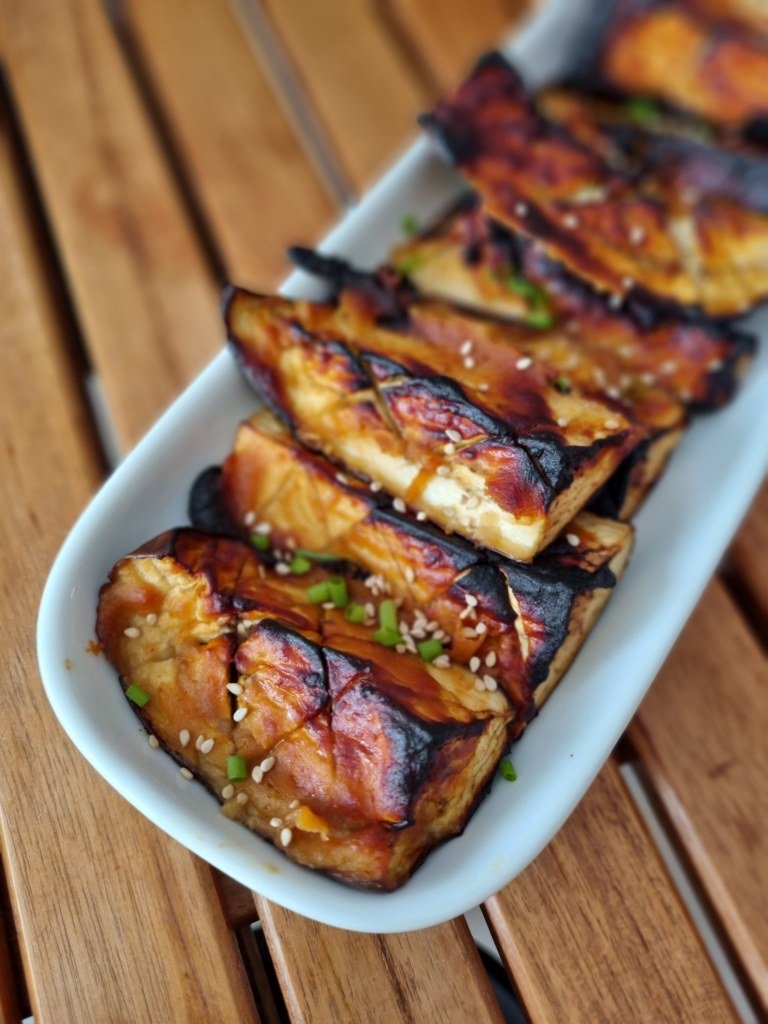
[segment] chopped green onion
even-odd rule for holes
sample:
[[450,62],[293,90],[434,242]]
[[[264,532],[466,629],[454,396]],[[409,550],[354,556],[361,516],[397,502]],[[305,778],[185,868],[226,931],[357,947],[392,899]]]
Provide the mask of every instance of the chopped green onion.
[[319,552],[300,548],[297,548],[295,552],[296,556],[305,558],[311,561],[324,562],[331,562],[340,561],[339,557],[333,554],[323,552]]
[[443,647],[442,643],[434,638],[431,638],[416,645],[420,656],[425,662],[430,662],[443,653]]
[[393,648],[402,642],[402,638],[397,630],[382,628],[373,634],[374,641],[386,647]]
[[382,630],[394,632],[398,634],[397,609],[393,599],[386,599],[379,604],[379,621]]
[[292,559],[289,566],[291,574],[296,575],[303,575],[312,570],[312,564],[310,560],[300,555],[296,555]]
[[251,545],[256,549],[262,552],[268,550],[270,544],[269,537],[265,534],[253,534],[250,539]]
[[636,97],[629,100],[625,105],[625,109],[628,115],[634,120],[644,124],[649,124],[658,119],[660,112],[658,105],[651,99],[644,97]]
[[307,588],[306,593],[307,598],[311,604],[321,604],[330,600],[330,590],[328,581],[323,581]]
[[554,387],[563,394],[568,394],[572,391],[572,386],[569,378],[564,375],[562,375],[552,381],[552,386]]
[[540,300],[541,296],[546,294],[542,289],[524,277],[514,272],[504,272],[502,277],[507,288],[514,293],[526,298],[534,300]]
[[143,707],[150,701],[150,695],[143,690],[142,688],[135,684],[131,684],[125,691],[126,697],[138,706]]
[[345,608],[349,602],[349,597],[346,582],[344,578],[336,576],[329,579],[328,584],[330,599],[336,608]]
[[513,782],[517,780],[518,776],[515,768],[513,764],[509,759],[505,758],[500,762],[500,771],[503,778],[508,781]]
[[402,218],[400,226],[402,233],[407,237],[412,237],[419,232],[419,224],[416,218],[411,214],[407,214]]
[[362,623],[365,618],[365,610],[363,605],[352,602],[347,605],[345,612],[345,618],[352,623]]
[[227,776],[229,780],[243,780],[247,778],[248,774],[246,761],[244,757],[235,755],[227,756]]
[[410,276],[424,265],[425,259],[425,254],[418,252],[413,252],[402,256],[395,261],[395,269],[401,274],[406,277]]
[[550,310],[545,308],[535,308],[530,310],[526,313],[524,322],[528,326],[540,329],[546,329],[554,325],[554,317]]

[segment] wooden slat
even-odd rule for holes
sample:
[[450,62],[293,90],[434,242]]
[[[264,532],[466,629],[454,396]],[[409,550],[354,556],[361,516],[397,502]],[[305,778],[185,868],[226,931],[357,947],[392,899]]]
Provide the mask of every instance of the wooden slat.
[[532,5],[532,0],[474,0],[470,3],[455,4],[455,0],[380,0],[389,9],[404,33],[410,40],[442,91],[455,87],[471,66],[474,59],[487,50],[497,46]]
[[231,928],[239,930],[256,921],[258,917],[254,903],[253,895],[249,889],[218,871],[214,869],[213,873],[217,890],[222,904],[225,916]]
[[363,935],[325,927],[257,898],[258,908],[293,1024],[318,1024],[325,1021],[349,1024],[410,1024],[423,1021],[432,1024],[503,1024],[503,1019],[465,921],[458,920],[424,931],[390,935]]
[[697,935],[622,782],[616,764],[609,762],[566,825],[526,871],[485,905],[489,921],[512,973],[532,1024],[555,1021],[630,1021],[634,1024],[678,1024],[682,1021],[719,1024],[736,1019]]
[[721,584],[712,583],[630,728],[630,736],[697,874],[768,1013],[768,662]]
[[760,630],[764,644],[768,645],[768,481],[762,488],[738,534],[729,554],[728,571],[735,577],[734,581],[741,597],[747,602],[751,616]]
[[61,330],[59,313],[51,301],[49,274],[40,257],[40,239],[30,231],[27,209],[10,156],[8,134],[4,123],[0,137],[0,334],[4,356],[0,387],[3,486],[0,492],[4,542],[0,549],[0,596],[5,646],[0,679],[0,740],[3,752],[0,780],[0,819],[9,889],[16,913],[37,1024],[157,1020],[165,1022],[252,1021],[256,1020],[232,934],[228,932],[208,868],[153,827],[98,778],[63,734],[47,704],[36,670],[34,627],[41,586],[57,546],[98,480],[98,468]]
[[274,287],[287,268],[283,253],[287,244],[311,242],[332,218],[333,206],[310,164],[261,68],[255,54],[229,4],[211,0],[130,0],[127,10],[140,57],[162,106],[165,120],[231,276],[256,290]]
[[296,77],[303,85],[309,102],[314,106],[337,153],[349,181],[360,190],[374,179],[417,131],[415,119],[427,100],[427,95],[407,56],[391,34],[372,0],[323,0],[268,0],[264,5],[291,60]]
[[106,15],[104,4],[83,0],[2,0],[6,66],[70,285],[96,368],[100,373],[121,440],[134,441],[221,344],[218,297],[181,202]]

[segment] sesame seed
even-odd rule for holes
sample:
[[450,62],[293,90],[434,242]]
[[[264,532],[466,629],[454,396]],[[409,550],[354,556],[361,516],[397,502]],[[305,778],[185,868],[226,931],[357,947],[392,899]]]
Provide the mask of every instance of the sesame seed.
[[256,766],[252,769],[251,776],[255,783],[261,783],[263,779],[264,773],[260,767]]
[[436,629],[433,634],[434,639],[441,640],[447,639],[447,635],[444,630],[440,629]]
[[444,465],[439,465],[436,470],[436,474],[439,476],[444,476],[448,475],[450,471],[449,467]]
[[477,390],[483,392],[487,392],[491,386],[487,382],[483,382],[477,385]]
[[606,389],[607,396],[615,400],[619,399],[621,395],[620,389],[614,386],[611,386]]
[[532,365],[532,358],[530,357],[526,356],[521,358],[516,361],[515,365],[518,370],[524,370],[528,368]]
[[222,798],[226,800],[230,799],[234,794],[234,787],[232,784],[228,784],[222,788],[221,794]]
[[474,682],[475,689],[481,692],[485,691],[485,686],[482,679],[476,678]]
[[569,213],[564,216],[562,222],[565,227],[571,229],[576,229],[579,225],[579,219],[574,213]]
[[567,427],[568,423],[567,419],[563,417],[561,417],[557,419],[557,421],[558,425],[562,428]]
[[459,613],[459,619],[462,620],[466,619],[474,610],[471,607],[467,606]]
[[195,743],[195,746],[198,751],[201,749],[202,745],[205,740],[205,738],[202,734],[197,736]]
[[456,449],[456,445],[452,442],[447,442],[443,447],[443,452],[447,455],[451,455],[455,453]]
[[323,610],[333,610],[335,606],[333,602],[329,601],[330,602],[323,602],[321,606]]
[[415,579],[415,574],[414,569],[410,566],[406,566],[404,573],[406,579],[409,583],[413,583]]
[[148,734],[148,740],[149,746],[154,749],[156,749],[160,746],[159,741],[154,734]]
[[647,372],[641,373],[641,378],[642,382],[649,386],[653,386],[656,382],[656,378],[653,373]]
[[439,623],[435,620],[429,620],[425,627],[428,632],[433,632],[439,628]]
[[464,638],[471,639],[477,639],[477,633],[475,629],[471,627],[466,627],[461,630],[461,633]]
[[335,473],[335,479],[340,483],[344,485],[349,485],[349,478],[344,474],[340,472]]
[[467,606],[473,607],[477,606],[478,602],[478,598],[474,595],[470,593],[466,593],[464,598]]
[[459,443],[462,439],[462,436],[458,430],[448,428],[450,429],[446,429],[445,433],[449,440],[455,443]]
[[179,734],[179,741],[182,748],[186,748],[188,744],[190,739],[190,734],[188,729],[182,729]]
[[491,668],[495,665],[497,660],[497,656],[495,651],[491,651],[486,655],[485,662],[486,667]]
[[212,738],[208,738],[201,744],[200,751],[201,753],[206,754],[210,753],[213,749],[216,741]]
[[183,766],[179,770],[180,774],[186,779],[189,780],[193,779],[193,773],[189,769]]
[[374,493],[379,492],[382,488],[382,484],[378,481],[371,481],[369,485],[369,489]]
[[279,817],[273,817],[269,823],[271,827],[276,828],[281,828],[283,825],[283,819]]
[[140,637],[141,633],[140,629],[134,626],[131,626],[124,629],[124,635],[129,638],[134,639]]
[[605,421],[605,428],[609,430],[614,430],[620,428],[620,422],[615,419],[610,419]]
[[227,684],[227,690],[231,693],[235,695],[239,695],[243,693],[243,688],[241,684],[234,682]]
[[369,602],[364,605],[365,612],[368,617],[374,617],[376,612],[374,602]]
[[289,805],[289,809],[295,809],[299,807],[301,802],[297,799],[293,799]]
[[463,360],[463,364],[466,369],[470,370],[474,368],[476,364],[475,359],[471,356],[466,356]]
[[450,660],[448,654],[442,654],[435,658],[432,663],[436,666],[442,668],[450,668]]
[[573,533],[566,533],[566,540],[568,544],[574,547],[578,547],[580,543],[580,539],[578,535]]
[[283,562],[277,562],[275,566],[275,570],[278,575],[283,576],[289,575],[291,571],[290,567],[287,563]]
[[677,364],[672,360],[668,360],[660,365],[660,371],[665,374],[669,374],[674,372],[677,368]]
[[282,829],[280,833],[280,842],[283,847],[287,847],[291,843],[292,839],[292,830],[287,827]]
[[611,294],[608,299],[608,304],[610,308],[614,309],[618,309],[622,304],[623,300],[621,294]]
[[257,524],[254,532],[261,535],[267,535],[271,532],[272,528],[271,524],[267,522],[262,522]]
[[459,351],[460,355],[465,356],[470,354],[474,346],[474,341],[471,339],[467,339],[459,346]]
[[158,617],[156,613],[152,612],[146,615],[146,620],[147,624],[151,625],[155,625],[158,621]]
[[410,632],[410,628],[408,624],[405,620],[398,621],[398,630],[401,635],[405,635]]
[[274,766],[276,762],[276,758],[273,756],[269,756],[263,760],[260,765],[262,772],[266,773],[270,771]]
[[520,201],[515,204],[514,209],[516,215],[520,217],[525,217],[528,212],[528,207],[526,203]]
[[478,635],[483,634],[487,632],[487,625],[483,622],[479,622],[475,628]]
[[242,707],[236,710],[233,715],[233,720],[236,722],[240,722],[247,716],[248,712],[248,708]]
[[243,518],[244,525],[251,527],[255,523],[256,519],[256,513],[253,511],[247,511]]
[[469,666],[471,672],[476,673],[479,668],[481,664],[481,660],[478,656],[474,656],[470,659]]
[[723,368],[724,363],[724,359],[716,359],[707,364],[707,370],[711,372],[715,372]]
[[416,515],[416,519],[421,522],[424,522],[427,518],[426,513],[422,511],[418,511]]
[[405,654],[407,650],[406,644],[397,644],[395,647],[396,652],[399,654]]
[[405,513],[406,509],[405,502],[401,498],[397,497],[392,501],[393,507],[396,511],[401,513]]
[[622,284],[625,289],[632,289],[635,285],[635,280],[628,276],[622,277]]
[[498,684],[494,677],[487,674],[483,676],[483,680],[485,687],[489,692],[493,692],[497,690]]
[[410,635],[413,638],[421,640],[426,638],[426,633],[424,629],[418,626],[412,627]]
[[644,240],[646,233],[644,228],[639,225],[633,225],[629,233],[629,239],[631,244],[636,245],[640,244]]
[[239,792],[236,797],[236,802],[241,805],[245,804],[248,799],[248,795],[244,792]]

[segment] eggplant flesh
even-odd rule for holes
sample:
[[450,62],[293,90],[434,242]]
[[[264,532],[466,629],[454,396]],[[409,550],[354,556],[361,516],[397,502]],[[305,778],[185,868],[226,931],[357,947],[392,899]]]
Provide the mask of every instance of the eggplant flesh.
[[585,638],[589,625],[610,594],[627,561],[632,541],[631,526],[582,513],[569,524],[566,538],[552,545],[529,566],[496,556],[392,508],[389,498],[359,479],[339,472],[327,459],[304,449],[272,415],[262,409],[239,427],[233,448],[218,476],[206,470],[191,491],[190,506],[193,522],[204,529],[210,509],[216,522],[228,521],[233,532],[245,538],[257,528],[268,529],[272,558],[290,563],[290,551],[303,550],[351,562],[362,569],[369,591],[365,604],[387,595],[403,601],[401,612],[419,618],[412,632],[417,642],[426,639],[428,622],[447,635],[451,661],[470,667],[480,681],[490,678],[505,690],[516,713],[512,731],[517,736],[542,702],[540,687],[552,690],[571,658],[558,655],[563,646],[573,653]]
[[498,53],[484,58],[457,92],[421,120],[434,140],[480,194],[487,214],[538,242],[545,252],[619,302],[630,296],[656,296],[682,306],[698,306],[711,315],[730,316],[743,314],[768,295],[768,215],[715,193],[694,202],[671,201],[669,196],[645,192],[642,184],[609,166],[599,155],[571,137],[562,126],[553,124],[539,112],[512,66]]
[[[502,691],[477,690],[472,674],[458,664],[440,668],[371,641],[368,629],[346,620],[343,609],[311,604],[305,587],[328,580],[329,572],[320,566],[300,580],[280,576],[246,543],[189,529],[166,533],[117,563],[100,594],[97,634],[105,654],[117,670],[125,688],[138,687],[148,699],[142,708],[132,705],[149,730],[185,770],[205,784],[222,805],[223,813],[264,836],[293,860],[355,885],[390,890],[401,885],[432,847],[460,832],[486,790],[506,745],[513,713]],[[346,584],[354,595],[363,586],[351,576]]]
[[528,561],[554,538],[605,481],[642,435],[619,411],[574,391],[564,394],[531,359],[495,345],[483,329],[471,334],[472,325],[448,313],[415,329],[395,330],[378,324],[376,311],[361,292],[349,292],[339,306],[267,298],[231,288],[224,303],[229,338],[244,372],[272,408],[294,429],[302,442],[355,472],[367,475],[402,502],[427,515],[435,524],[508,556]]

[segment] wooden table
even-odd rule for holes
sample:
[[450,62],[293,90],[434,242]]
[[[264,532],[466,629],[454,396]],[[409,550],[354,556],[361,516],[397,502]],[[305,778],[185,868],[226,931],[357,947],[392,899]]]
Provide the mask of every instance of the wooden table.
[[[3,362],[0,384],[4,542],[0,556],[5,645],[0,700],[3,752],[0,776],[4,878],[0,940],[0,1020],[12,1023],[33,1011],[37,1023],[185,1022],[500,1022],[503,1017],[464,919],[420,933],[362,937],[323,927],[282,910],[221,877],[141,818],[93,772],[62,733],[45,701],[34,659],[34,624],[41,583],[67,530],[119,453],[129,447],[222,344],[216,297],[225,277],[256,288],[272,288],[286,270],[281,252],[289,241],[313,241],[414,135],[414,117],[520,14],[520,0],[244,0],[237,5],[226,0],[1,0],[0,45],[5,74],[0,101],[0,297]],[[763,641],[768,613],[768,489],[739,535],[720,578],[713,581],[623,742],[565,828],[531,867],[483,908],[503,961],[530,1022],[721,1022],[740,1019],[764,1019],[768,1009],[768,675]]]

